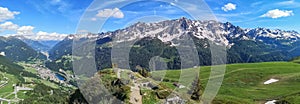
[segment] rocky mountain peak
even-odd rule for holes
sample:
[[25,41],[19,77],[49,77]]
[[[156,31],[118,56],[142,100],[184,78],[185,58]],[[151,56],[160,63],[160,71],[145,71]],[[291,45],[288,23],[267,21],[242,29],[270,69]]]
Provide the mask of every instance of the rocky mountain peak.
[[[172,20],[167,20],[159,22],[152,23],[138,22],[126,28],[110,32],[100,34],[96,34],[85,36],[85,37],[95,37],[100,38],[111,37],[115,37],[118,42],[126,41],[130,41],[147,37],[157,38],[164,42],[170,42],[174,44],[174,40],[182,39],[182,35],[183,36],[188,34],[195,37],[199,39],[207,39],[217,44],[229,46],[227,45],[233,45],[236,40],[272,41],[281,40],[286,40],[291,42],[295,42],[296,40],[300,39],[299,33],[295,31],[285,31],[277,29],[275,30],[264,28],[244,29],[238,26],[236,26],[229,22],[223,23],[217,21],[211,20],[199,21],[201,20],[192,20],[185,17],[181,18]],[[73,39],[70,35],[68,39]]]

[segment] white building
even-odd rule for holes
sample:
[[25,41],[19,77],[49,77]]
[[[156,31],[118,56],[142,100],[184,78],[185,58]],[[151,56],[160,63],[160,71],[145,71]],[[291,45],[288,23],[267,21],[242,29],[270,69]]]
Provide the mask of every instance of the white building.
[[167,98],[165,104],[185,104],[185,101],[179,97],[177,96],[171,98]]

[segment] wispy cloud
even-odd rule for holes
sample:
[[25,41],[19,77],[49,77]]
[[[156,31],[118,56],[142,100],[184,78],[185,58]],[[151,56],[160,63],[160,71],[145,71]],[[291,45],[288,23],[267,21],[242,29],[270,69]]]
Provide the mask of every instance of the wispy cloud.
[[229,13],[219,14],[215,14],[216,16],[227,17],[238,17],[251,14],[253,12],[242,12],[240,13]]
[[39,12],[46,15],[53,14],[57,15],[61,15],[61,16],[69,18],[71,20],[75,20],[79,19],[80,15],[84,12],[84,8],[79,8],[73,3],[77,3],[76,2],[72,2],[65,0],[28,0],[27,3],[29,3],[31,5]]
[[254,18],[249,18],[249,15],[252,15],[252,11],[248,11],[248,12],[232,13],[216,13],[214,14],[218,19],[220,22],[244,22],[256,19]]
[[294,0],[288,0],[284,1],[275,3],[275,5],[283,7],[294,8],[300,8],[300,2],[298,2]]
[[252,3],[249,5],[252,7],[262,6],[260,5],[263,4],[263,1],[260,1]]
[[57,10],[61,12],[65,12],[70,9],[72,5],[71,4],[61,0],[50,0],[50,4],[53,6],[57,6],[59,8]]
[[114,4],[116,5],[124,2],[126,0],[108,0],[104,2],[100,0],[95,0],[94,3],[91,4],[89,8],[87,8],[86,12],[89,12],[98,11],[105,8],[105,7],[110,6],[112,7]]

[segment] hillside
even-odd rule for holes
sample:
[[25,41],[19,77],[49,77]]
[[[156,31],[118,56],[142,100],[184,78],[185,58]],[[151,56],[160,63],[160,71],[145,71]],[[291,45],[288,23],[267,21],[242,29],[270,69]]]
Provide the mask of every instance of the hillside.
[[19,39],[21,40],[30,46],[37,51],[45,51],[46,52],[51,49],[51,47],[43,44],[38,41],[27,39]]
[[8,38],[0,36],[0,52],[4,52],[6,57],[11,60],[14,61],[28,61],[38,59],[46,59],[46,56],[42,54],[41,53],[36,51],[32,48],[22,41],[16,38],[8,37]]
[[[23,67],[19,65],[14,63],[3,56],[0,56],[0,72],[9,74],[13,75],[21,81],[24,81],[24,78],[22,77],[36,77],[38,76],[34,74],[26,71],[25,72]],[[22,72],[22,76],[20,75]]]
[[[31,47],[37,51],[48,52],[53,46],[57,44],[60,40],[52,40],[36,39],[32,39],[32,36],[27,37],[22,35],[17,35],[15,36],[8,36],[11,38],[16,38],[21,40],[27,44],[27,45]],[[52,36],[47,37],[49,38]],[[47,39],[46,37],[45,39]]]
[[[226,65],[227,69],[224,78],[223,83],[216,97],[213,102],[213,104],[253,104],[262,103],[273,100],[286,104],[297,104],[300,100],[299,79],[300,81],[300,64],[293,63],[289,62],[265,62],[263,63],[237,64]],[[174,88],[173,83],[179,81],[181,70],[169,70],[167,71],[161,71],[151,72],[157,76],[164,76],[163,82],[162,83],[167,86],[172,86],[169,88]],[[200,67],[200,76],[201,84],[205,87],[207,82],[210,71],[211,66]],[[267,81],[271,79],[275,79],[279,82],[275,82],[266,84],[266,80]],[[185,69],[188,70],[195,70],[193,69]],[[179,89],[174,91],[181,90]]]
[[66,38],[63,40],[59,42],[55,45],[49,50],[49,58],[54,60],[57,59],[61,58],[63,55],[67,55],[72,53],[72,47],[73,43],[72,45],[73,40],[69,38],[69,37],[73,37],[72,36],[71,34],[70,36]]
[[68,97],[76,90],[71,87],[67,87],[66,85],[45,79],[41,78],[41,74],[38,74],[38,70],[34,68],[28,68],[28,66],[24,67],[14,63],[11,61],[2,56],[0,56],[0,95],[1,103],[7,104],[10,103],[19,103],[26,104],[41,103],[45,104],[54,103],[65,103],[69,102]]
[[[289,62],[265,62],[261,63],[232,64],[226,65],[226,72],[224,76],[224,79],[217,95],[211,104],[263,104],[267,102],[276,102],[276,104],[297,104],[300,100],[299,79],[300,81],[300,64]],[[208,82],[212,66],[205,66],[203,67],[191,68],[187,69],[183,72],[180,70],[163,70],[150,72],[151,76],[147,78],[143,77],[136,72],[128,71],[124,70],[120,71],[121,81],[126,86],[131,87],[131,92],[137,90],[140,97],[141,95],[143,104],[162,103],[173,96],[177,96],[185,102],[189,104],[199,103],[200,101],[192,100],[189,92],[193,87],[194,83],[189,83],[190,80],[188,76],[193,76],[198,70],[200,75],[200,79],[201,93],[202,95],[207,83]],[[89,86],[92,84],[99,83],[96,76],[83,82],[81,87],[86,98],[90,98],[98,94],[102,94],[105,92],[99,92],[93,93],[93,87],[100,88],[95,86]],[[111,69],[106,69],[98,72],[99,76],[102,81],[115,79],[116,76]],[[111,84],[104,84],[107,89],[114,88]],[[118,100],[127,101],[133,98],[133,95],[130,95],[129,98]],[[131,76],[135,77],[129,81],[125,81]],[[221,76],[212,76],[210,78],[217,78]],[[115,90],[109,90],[112,94]],[[82,96],[79,92],[76,96]],[[87,100],[90,101],[98,101],[96,100]],[[141,86],[136,88],[133,86]],[[130,100],[131,104],[132,100]]]

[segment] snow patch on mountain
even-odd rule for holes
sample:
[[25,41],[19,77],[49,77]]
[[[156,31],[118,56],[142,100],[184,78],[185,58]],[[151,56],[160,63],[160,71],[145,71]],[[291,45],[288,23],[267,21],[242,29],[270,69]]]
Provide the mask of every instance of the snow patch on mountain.
[[171,42],[172,46],[180,45],[174,41],[182,39],[182,38],[187,36],[187,35],[195,37],[199,39],[207,39],[219,45],[223,45],[229,47],[234,46],[234,40],[244,40],[263,41],[261,42],[268,41],[286,40],[289,42],[294,42],[300,39],[300,33],[293,31],[285,31],[277,29],[274,30],[262,28],[248,29],[243,29],[228,22],[224,23],[219,22],[212,20],[205,21],[195,20],[188,19],[183,17],[183,18],[152,23],[147,23],[139,22],[130,26],[126,28],[117,30],[112,32],[93,34],[89,33],[89,34],[72,35],[67,37],[69,39],[73,39],[74,37],[79,38],[94,38],[99,39],[107,37],[111,37],[115,42],[119,42],[130,41],[141,39],[146,37],[157,38],[164,42]]

